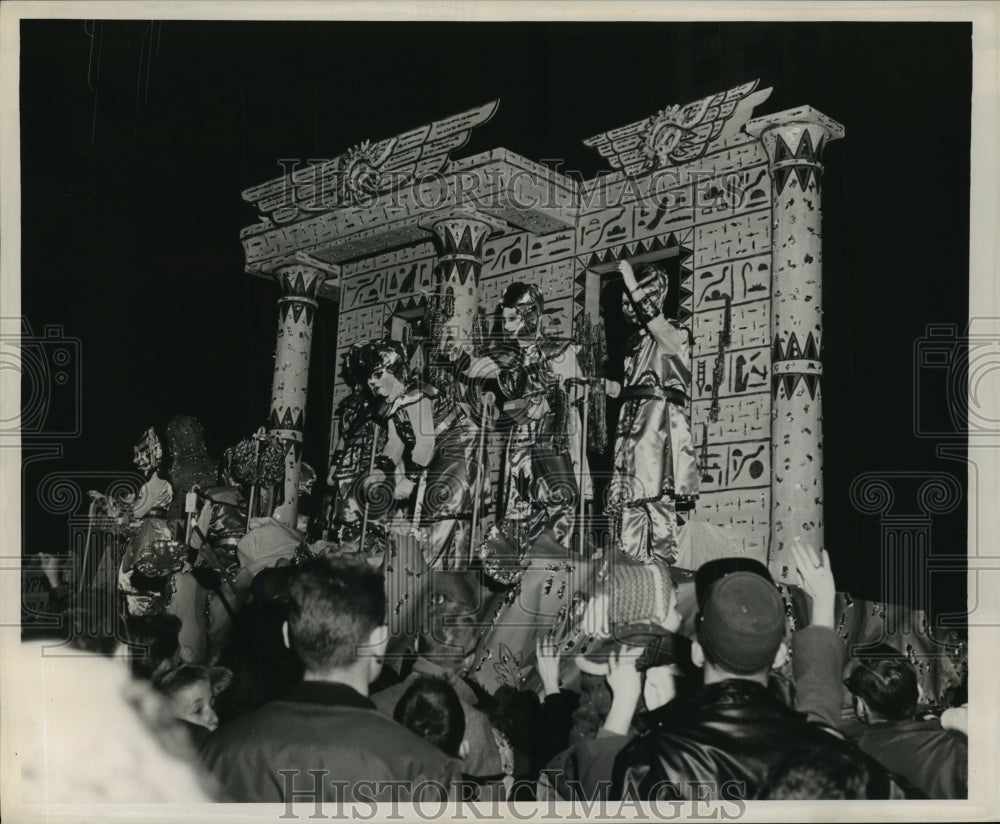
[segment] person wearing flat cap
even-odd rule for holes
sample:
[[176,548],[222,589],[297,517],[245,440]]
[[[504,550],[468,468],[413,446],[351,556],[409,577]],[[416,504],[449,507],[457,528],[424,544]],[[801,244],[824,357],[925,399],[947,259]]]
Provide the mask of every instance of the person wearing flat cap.
[[[866,759],[862,752],[827,727],[813,723],[773,695],[767,686],[770,669],[781,666],[787,657],[785,605],[778,589],[762,564],[748,567],[746,562],[703,573],[695,635],[691,649],[692,661],[703,670],[703,686],[647,715],[649,731],[630,740],[614,759],[612,798],[730,800],[755,798],[766,786],[769,775],[790,748],[805,747],[821,755],[825,752]],[[897,798],[920,794],[869,759],[868,798]]]

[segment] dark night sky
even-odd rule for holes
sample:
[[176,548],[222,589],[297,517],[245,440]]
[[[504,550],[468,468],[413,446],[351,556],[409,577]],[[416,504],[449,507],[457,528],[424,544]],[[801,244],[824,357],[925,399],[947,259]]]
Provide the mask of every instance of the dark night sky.
[[[876,517],[855,513],[847,492],[854,477],[872,471],[950,472],[965,486],[966,465],[936,458],[936,443],[913,433],[914,347],[929,323],[966,325],[968,314],[968,224],[971,73],[971,24],[859,24],[418,24],[181,22],[106,21],[96,30],[81,21],[24,21],[21,30],[22,311],[36,334],[51,323],[81,342],[82,436],[64,441],[63,459],[38,461],[25,471],[24,498],[26,550],[64,541],[66,519],[40,511],[35,487],[51,472],[105,473],[131,469],[132,445],[145,428],[186,412],[203,420],[214,455],[266,421],[276,321],[276,285],[244,275],[239,229],[255,219],[239,196],[242,189],[280,174],[277,158],[331,158],[364,138],[379,139],[499,97],[499,113],[475,132],[461,156],[500,146],[536,160],[559,158],[588,178],[605,168],[581,139],[756,77],[775,90],[758,114],[809,104],[846,125],[847,137],[827,149],[824,189],[824,374],[826,539],[843,589],[879,597],[879,529]],[[335,312],[319,314],[314,345],[306,458],[324,466],[335,343]],[[934,522],[933,552],[965,554],[965,507]],[[673,44],[691,35],[700,43],[695,74],[670,70]],[[933,579],[935,607],[964,604],[960,574]],[[725,54],[744,45],[750,69],[734,69]],[[926,399],[927,414],[945,415],[941,392]],[[53,404],[49,426],[75,409]]]

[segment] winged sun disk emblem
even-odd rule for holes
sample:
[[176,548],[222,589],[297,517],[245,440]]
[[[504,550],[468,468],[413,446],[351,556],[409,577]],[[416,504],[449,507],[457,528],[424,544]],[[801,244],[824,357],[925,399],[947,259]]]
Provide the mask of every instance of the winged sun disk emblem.
[[244,200],[255,204],[263,219],[280,225],[295,221],[305,213],[324,212],[336,207],[370,207],[377,197],[393,189],[442,171],[455,150],[466,144],[472,129],[489,121],[499,105],[499,99],[486,104],[377,142],[363,141],[338,157],[309,165],[286,176],[257,185],[243,192]]
[[597,150],[613,168],[631,176],[647,174],[655,169],[680,165],[702,158],[711,147],[737,134],[747,123],[754,108],[770,96],[772,89],[756,90],[760,81],[756,80],[682,106],[673,105],[650,117],[583,140],[584,144]]

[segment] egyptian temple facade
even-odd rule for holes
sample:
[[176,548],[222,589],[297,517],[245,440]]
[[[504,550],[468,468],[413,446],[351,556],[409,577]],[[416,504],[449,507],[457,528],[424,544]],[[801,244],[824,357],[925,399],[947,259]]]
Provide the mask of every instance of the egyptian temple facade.
[[[336,158],[293,170],[242,193],[259,212],[259,220],[242,231],[247,273],[279,280],[278,341],[269,428],[295,444],[302,443],[313,318],[319,300],[339,302],[338,358],[353,344],[385,336],[407,341],[445,290],[450,296],[446,322],[433,333],[471,341],[478,314],[494,312],[505,287],[516,280],[539,284],[545,296],[547,330],[556,336],[573,336],[598,319],[602,285],[619,260],[663,262],[677,293],[676,319],[692,331],[691,424],[699,459],[702,494],[690,519],[721,528],[733,550],[760,559],[784,579],[786,543],[798,536],[822,546],[823,518],[822,351],[822,159],[828,144],[844,136],[844,127],[809,106],[768,114],[769,91],[752,82],[697,101],[674,105],[633,124],[610,124],[606,133],[580,138],[603,158],[607,172],[583,181],[502,148],[464,157],[461,151],[472,129],[486,129],[499,100],[393,137],[362,143]],[[288,454],[285,506],[294,507],[300,448]],[[333,406],[349,392],[338,375]]]

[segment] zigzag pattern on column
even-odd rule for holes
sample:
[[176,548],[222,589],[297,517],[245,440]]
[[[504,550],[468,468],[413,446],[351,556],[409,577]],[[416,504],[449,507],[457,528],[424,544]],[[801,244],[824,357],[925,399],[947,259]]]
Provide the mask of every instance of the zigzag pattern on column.
[[407,312],[422,308],[426,309],[427,303],[427,296],[415,297],[411,297],[400,299],[394,302],[386,305],[386,311],[383,318],[383,328],[387,337],[391,336],[393,325],[393,319],[402,312]]
[[775,335],[772,350],[772,398],[776,398],[783,387],[785,397],[791,398],[800,381],[804,380],[811,399],[815,399],[820,379],[820,373],[790,372],[776,373],[775,366],[785,361],[820,361],[819,348],[812,332],[809,333],[804,346],[800,346],[796,335],[793,331],[789,336],[787,344],[783,346],[779,336]]
[[773,164],[789,163],[773,170],[776,191],[780,195],[793,171],[798,181],[800,190],[806,191],[811,176],[815,178],[815,184],[818,192],[821,184],[821,168],[820,163],[826,135],[821,136],[814,148],[809,129],[804,128],[795,151],[790,148],[780,133],[776,133]]
[[301,266],[290,266],[287,270],[283,271],[278,278],[282,289],[282,297],[299,297],[314,301],[317,297],[317,291],[321,273],[311,267]]
[[290,408],[286,408],[283,414],[279,416],[279,412],[278,408],[272,408],[268,420],[268,430],[279,430],[293,431],[301,433],[304,428],[304,414],[303,410],[299,410],[294,416]]
[[478,229],[474,234],[472,224],[467,221],[444,221],[439,224],[444,230],[438,233],[441,243],[441,257],[453,255],[466,255],[481,259],[484,243],[489,230]]
[[278,306],[279,314],[283,323],[287,321],[289,311],[292,311],[293,323],[298,323],[304,313],[307,325],[313,324],[315,312],[315,304],[306,303],[303,299],[282,299]]
[[282,296],[278,302],[278,309],[282,322],[287,322],[289,310],[291,310],[294,322],[298,323],[304,313],[308,325],[312,324],[317,304],[317,291],[324,278],[324,273],[307,266],[291,265],[280,270],[277,277],[282,291]]

